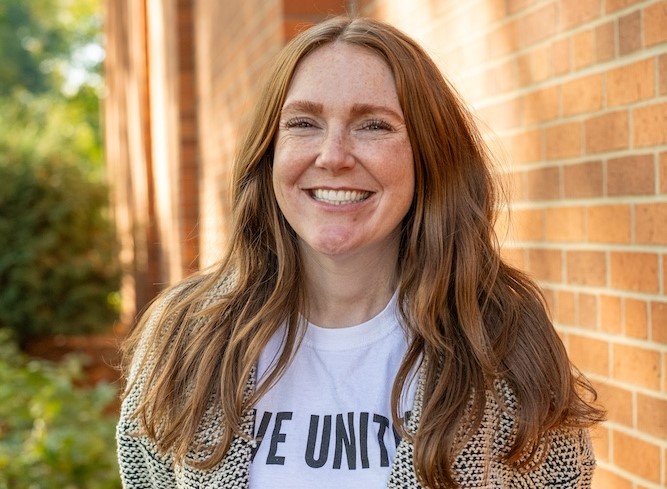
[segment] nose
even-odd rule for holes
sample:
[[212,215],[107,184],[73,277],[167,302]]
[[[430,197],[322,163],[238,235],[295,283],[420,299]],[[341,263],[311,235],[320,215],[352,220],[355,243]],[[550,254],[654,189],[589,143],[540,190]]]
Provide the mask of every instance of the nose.
[[325,136],[322,141],[316,161],[316,166],[334,172],[339,172],[351,168],[354,164],[355,160],[352,154],[350,140],[349,136],[345,130],[333,127],[328,129]]

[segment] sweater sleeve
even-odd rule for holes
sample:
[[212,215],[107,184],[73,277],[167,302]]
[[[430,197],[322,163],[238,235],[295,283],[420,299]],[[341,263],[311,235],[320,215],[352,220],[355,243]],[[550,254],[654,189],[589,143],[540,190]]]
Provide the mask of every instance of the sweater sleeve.
[[116,435],[118,459],[123,489],[146,489],[173,488],[177,487],[174,472],[170,458],[159,454],[153,442],[146,436],[141,434],[139,424],[133,415],[139,403],[143,384],[143,376],[139,374],[138,379],[132,386],[123,401],[119,420],[117,426]]
[[173,488],[177,487],[174,472],[168,460],[159,457],[154,449],[142,439],[128,434],[119,430],[117,435],[118,455],[122,484],[124,489],[144,489]]
[[[151,351],[149,339],[153,334],[158,325],[162,312],[170,300],[176,295],[177,291],[173,291],[162,299],[150,310],[138,345],[133,358],[127,380],[129,390],[124,395],[116,430],[117,453],[122,484],[124,489],[146,489],[173,488],[177,487],[171,458],[159,453],[153,441],[143,433],[135,414],[142,398],[147,375],[145,368],[141,371],[139,367],[154,364]],[[141,362],[147,358],[147,363]]]
[[514,489],[542,488],[563,489],[590,489],[595,462],[589,431],[585,429],[569,428],[561,428],[554,431],[546,447],[546,453],[538,454],[540,462],[535,466],[527,469],[513,471],[510,487]]

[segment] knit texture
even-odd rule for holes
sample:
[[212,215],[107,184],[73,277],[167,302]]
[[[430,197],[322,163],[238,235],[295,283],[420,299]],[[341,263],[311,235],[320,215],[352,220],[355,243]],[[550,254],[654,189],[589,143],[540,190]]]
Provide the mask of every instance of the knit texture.
[[[461,488],[508,489],[584,489],[589,488],[595,463],[589,433],[587,429],[561,428],[550,433],[549,442],[543,442],[538,450],[535,463],[520,471],[501,460],[508,451],[515,432],[512,414],[516,408],[516,399],[506,382],[498,381],[494,385],[496,392],[487,392],[485,408],[480,426],[456,457],[453,466],[455,478]],[[203,489],[208,488],[249,489],[249,467],[252,451],[253,411],[246,412],[241,428],[248,438],[236,437],[221,463],[209,470],[196,469],[189,462],[204,459],[207,451],[191,451],[182,464],[175,464],[171,455],[158,453],[154,441],[142,434],[139,424],[133,415],[140,403],[145,382],[145,372],[139,372],[137,366],[140,359],[149,354],[145,340],[137,350],[129,378],[131,388],[124,399],[117,428],[118,455],[122,481],[124,489]],[[405,438],[400,442],[392,465],[387,489],[421,489],[413,466],[413,445]],[[206,412],[194,444],[199,447],[213,447],[220,438],[224,425],[219,408],[211,403]],[[411,416],[407,428],[412,434],[417,431],[425,397],[422,366]],[[145,338],[151,335],[166,304],[177,295],[176,291],[163,299],[147,322]],[[209,297],[204,306],[208,305],[226,288],[224,281]],[[254,371],[246,386],[250,392],[255,388]]]

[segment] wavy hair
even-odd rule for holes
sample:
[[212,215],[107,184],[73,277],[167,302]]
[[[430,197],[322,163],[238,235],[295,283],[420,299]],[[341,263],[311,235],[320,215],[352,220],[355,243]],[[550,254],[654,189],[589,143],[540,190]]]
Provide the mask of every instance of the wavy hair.
[[[497,201],[489,156],[475,123],[452,86],[421,47],[396,28],[373,20],[336,17],[310,28],[289,42],[278,58],[257,105],[250,127],[236,157],[233,181],[233,221],[229,250],[214,271],[197,275],[170,293],[154,331],[139,326],[126,343],[129,359],[143,340],[142,350],[152,352],[134,360],[134,367],[145,378],[142,402],[136,413],[141,425],[162,451],[171,451],[179,459],[186,457],[211,400],[221,410],[226,427],[221,439],[200,466],[211,468],[222,460],[234,436],[242,436],[242,417],[284,370],[300,338],[298,316],[306,305],[296,235],[279,211],[272,185],[273,150],[280,114],[292,77],[300,61],[321,46],[339,41],[367,48],[385,61],[392,70],[414,157],[415,189],[413,201],[402,228],[397,268],[399,308],[412,341],[393,385],[392,400],[394,423],[399,424],[398,406],[401,393],[414,366],[425,361],[425,399],[419,428],[415,434],[405,433],[414,443],[416,473],[426,487],[443,487],[455,485],[451,466],[466,437],[480,424],[488,390],[498,378],[508,382],[520,406],[515,415],[516,435],[506,461],[521,466],[536,449],[535,440],[546,439],[549,431],[560,426],[588,426],[602,419],[603,413],[583,397],[582,388],[596,397],[590,385],[574,370],[548,316],[544,300],[537,286],[524,274],[501,261],[494,229]],[[284,322],[288,325],[286,346],[267,382],[249,394],[246,384],[266,342]],[[219,298],[211,299],[222,281],[228,284]]]

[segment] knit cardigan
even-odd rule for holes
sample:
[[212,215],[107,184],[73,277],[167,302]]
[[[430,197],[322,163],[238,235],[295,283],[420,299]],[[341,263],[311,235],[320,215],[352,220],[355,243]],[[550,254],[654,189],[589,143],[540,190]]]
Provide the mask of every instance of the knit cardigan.
[[[560,427],[549,434],[549,441],[542,443],[533,463],[520,470],[502,460],[515,434],[514,422],[511,414],[516,408],[516,399],[506,382],[498,381],[495,385],[496,392],[487,392],[485,408],[480,426],[455,458],[453,468],[455,478],[461,488],[492,489],[582,489],[589,488],[595,463],[588,429]],[[204,453],[191,451],[182,463],[175,463],[171,455],[158,452],[154,441],[142,433],[134,414],[141,400],[146,374],[137,370],[138,359],[148,354],[140,345],[128,379],[131,387],[123,401],[117,429],[117,442],[119,465],[124,489],[245,489],[249,488],[249,468],[254,442],[252,438],[254,419],[253,411],[249,410],[244,416],[241,428],[246,437],[235,437],[223,460],[213,469],[204,470],[192,466],[191,462],[201,460],[205,457]],[[413,464],[413,444],[406,438],[400,442],[391,468],[387,489],[421,489]],[[224,430],[220,410],[211,404],[207,409],[196,438],[198,447],[214,446]],[[413,408],[407,427],[409,432],[415,433],[418,428],[425,396],[423,368],[420,372]],[[157,327],[157,318],[171,297],[167,296],[156,308],[146,324],[146,337]],[[254,372],[248,380],[247,389],[251,392],[255,387]],[[213,293],[208,302],[216,300]]]

